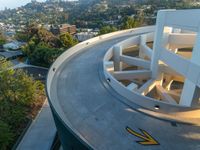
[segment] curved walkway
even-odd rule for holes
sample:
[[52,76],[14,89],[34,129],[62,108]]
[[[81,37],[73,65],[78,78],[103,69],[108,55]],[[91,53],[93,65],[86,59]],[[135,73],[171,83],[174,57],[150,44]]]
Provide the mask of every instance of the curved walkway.
[[[85,141],[90,144],[91,148],[102,150],[131,150],[135,149],[140,150],[196,150],[200,150],[200,127],[183,124],[173,123],[156,119],[146,115],[137,111],[138,107],[137,105],[131,107],[123,102],[124,98],[116,93],[107,83],[103,75],[103,58],[107,50],[114,44],[129,37],[114,38],[106,41],[100,42],[88,47],[83,51],[71,57],[71,59],[65,61],[55,73],[51,86],[51,95],[57,98],[56,100],[61,108],[64,115],[63,119],[69,121],[67,125],[72,127],[72,129],[80,134]],[[142,145],[141,141],[145,141],[149,135],[154,138],[157,144],[150,144],[147,146]]]

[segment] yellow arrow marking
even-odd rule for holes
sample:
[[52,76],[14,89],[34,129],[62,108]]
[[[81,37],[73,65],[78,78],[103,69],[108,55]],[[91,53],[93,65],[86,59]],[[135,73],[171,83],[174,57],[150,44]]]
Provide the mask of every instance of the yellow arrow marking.
[[158,142],[149,134],[144,130],[140,129],[140,131],[143,133],[141,134],[137,132],[136,132],[130,128],[128,127],[126,127],[126,130],[131,134],[139,138],[143,139],[143,141],[135,141],[138,143],[142,145],[160,145],[159,142]]

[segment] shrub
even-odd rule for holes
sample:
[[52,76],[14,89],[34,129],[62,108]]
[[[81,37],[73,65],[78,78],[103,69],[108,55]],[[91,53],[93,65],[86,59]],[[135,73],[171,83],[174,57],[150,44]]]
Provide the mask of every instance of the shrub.
[[10,143],[11,142],[13,141],[14,134],[12,133],[8,124],[2,121],[0,121],[0,134],[1,132],[0,137],[0,149],[2,150],[6,150]]
[[35,105],[38,105],[38,101],[41,101],[41,95],[45,96],[44,95],[44,88],[43,84],[39,81],[35,81],[32,77],[28,76],[27,73],[22,70],[15,70],[11,69],[12,65],[12,64],[6,61],[3,61],[0,65],[0,148],[1,150],[6,149],[10,149],[13,143],[16,139],[21,133],[23,129],[26,125],[28,120],[32,119],[32,111]]

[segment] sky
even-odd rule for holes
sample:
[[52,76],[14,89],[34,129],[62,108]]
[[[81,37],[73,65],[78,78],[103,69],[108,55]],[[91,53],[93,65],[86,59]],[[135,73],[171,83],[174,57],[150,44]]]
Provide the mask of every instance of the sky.
[[[2,10],[6,8],[4,7],[11,8],[15,8],[26,4],[32,1],[30,0],[0,0],[0,10]],[[43,2],[46,0],[36,0],[39,2]]]

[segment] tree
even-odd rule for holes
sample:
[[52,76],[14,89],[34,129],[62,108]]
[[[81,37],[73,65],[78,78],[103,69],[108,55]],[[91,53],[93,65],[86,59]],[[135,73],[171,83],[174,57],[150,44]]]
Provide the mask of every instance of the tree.
[[43,84],[39,81],[36,81],[32,79],[34,78],[28,76],[27,73],[21,70],[16,70],[12,69],[12,64],[6,61],[2,61],[0,65],[0,120],[0,149],[4,150],[9,149],[11,149],[12,144],[21,133],[23,129],[22,128],[29,118],[29,119],[32,117],[30,113],[34,106],[38,107],[37,104],[41,99],[41,96],[44,95],[44,88]]
[[113,32],[117,31],[117,28],[112,26],[105,26],[101,28],[100,31],[100,35]]
[[27,25],[27,27],[24,31],[25,35],[26,34],[28,38],[28,45],[30,41],[31,42],[35,42],[33,43],[37,46],[39,43],[43,42],[45,43],[50,47],[58,48],[62,46],[62,45],[59,39],[50,32],[46,30],[46,29],[42,27],[38,27],[38,25],[36,24],[29,24],[31,25]]
[[[79,42],[73,38],[69,33],[66,33],[59,36],[59,38],[53,38],[55,37],[51,34],[43,30],[40,30],[36,33],[39,35],[38,38],[34,36],[31,38],[27,45],[26,49],[23,50],[25,51],[28,56],[31,63],[32,64],[47,67],[49,67],[64,50],[63,49],[63,48],[67,48],[67,49],[73,46]],[[44,36],[47,35],[50,37],[48,37]],[[43,35],[44,33],[45,35]]]
[[28,34],[25,32],[16,32],[15,39],[22,42],[28,42],[29,38]]
[[12,143],[14,135],[11,130],[9,125],[6,123],[0,120],[0,134],[1,132],[0,137],[0,149],[2,150],[6,150],[8,145],[10,144],[11,141]]
[[50,66],[63,51],[62,49],[53,48],[45,47],[47,46],[43,46],[39,45],[41,46],[37,46],[33,53],[31,54],[29,58],[31,63],[31,64],[39,66],[47,67],[51,67]]
[[0,32],[0,47],[4,45],[6,43],[6,39],[4,35],[2,35],[4,34]]
[[29,39],[27,43],[23,48],[23,51],[26,56],[27,54],[28,59],[29,59],[31,64],[47,67],[49,67],[55,60],[63,51],[61,48],[62,48],[62,43],[59,38],[53,35],[52,33],[41,27],[36,26],[38,25],[31,24],[26,30],[27,36],[28,34]]
[[73,38],[68,32],[65,33],[60,35],[60,37],[59,37],[62,44],[64,48],[69,48],[77,44],[79,42]]
[[138,20],[135,19],[129,16],[126,16],[123,21],[122,25],[122,29],[130,29],[136,27],[138,27],[140,25]]

